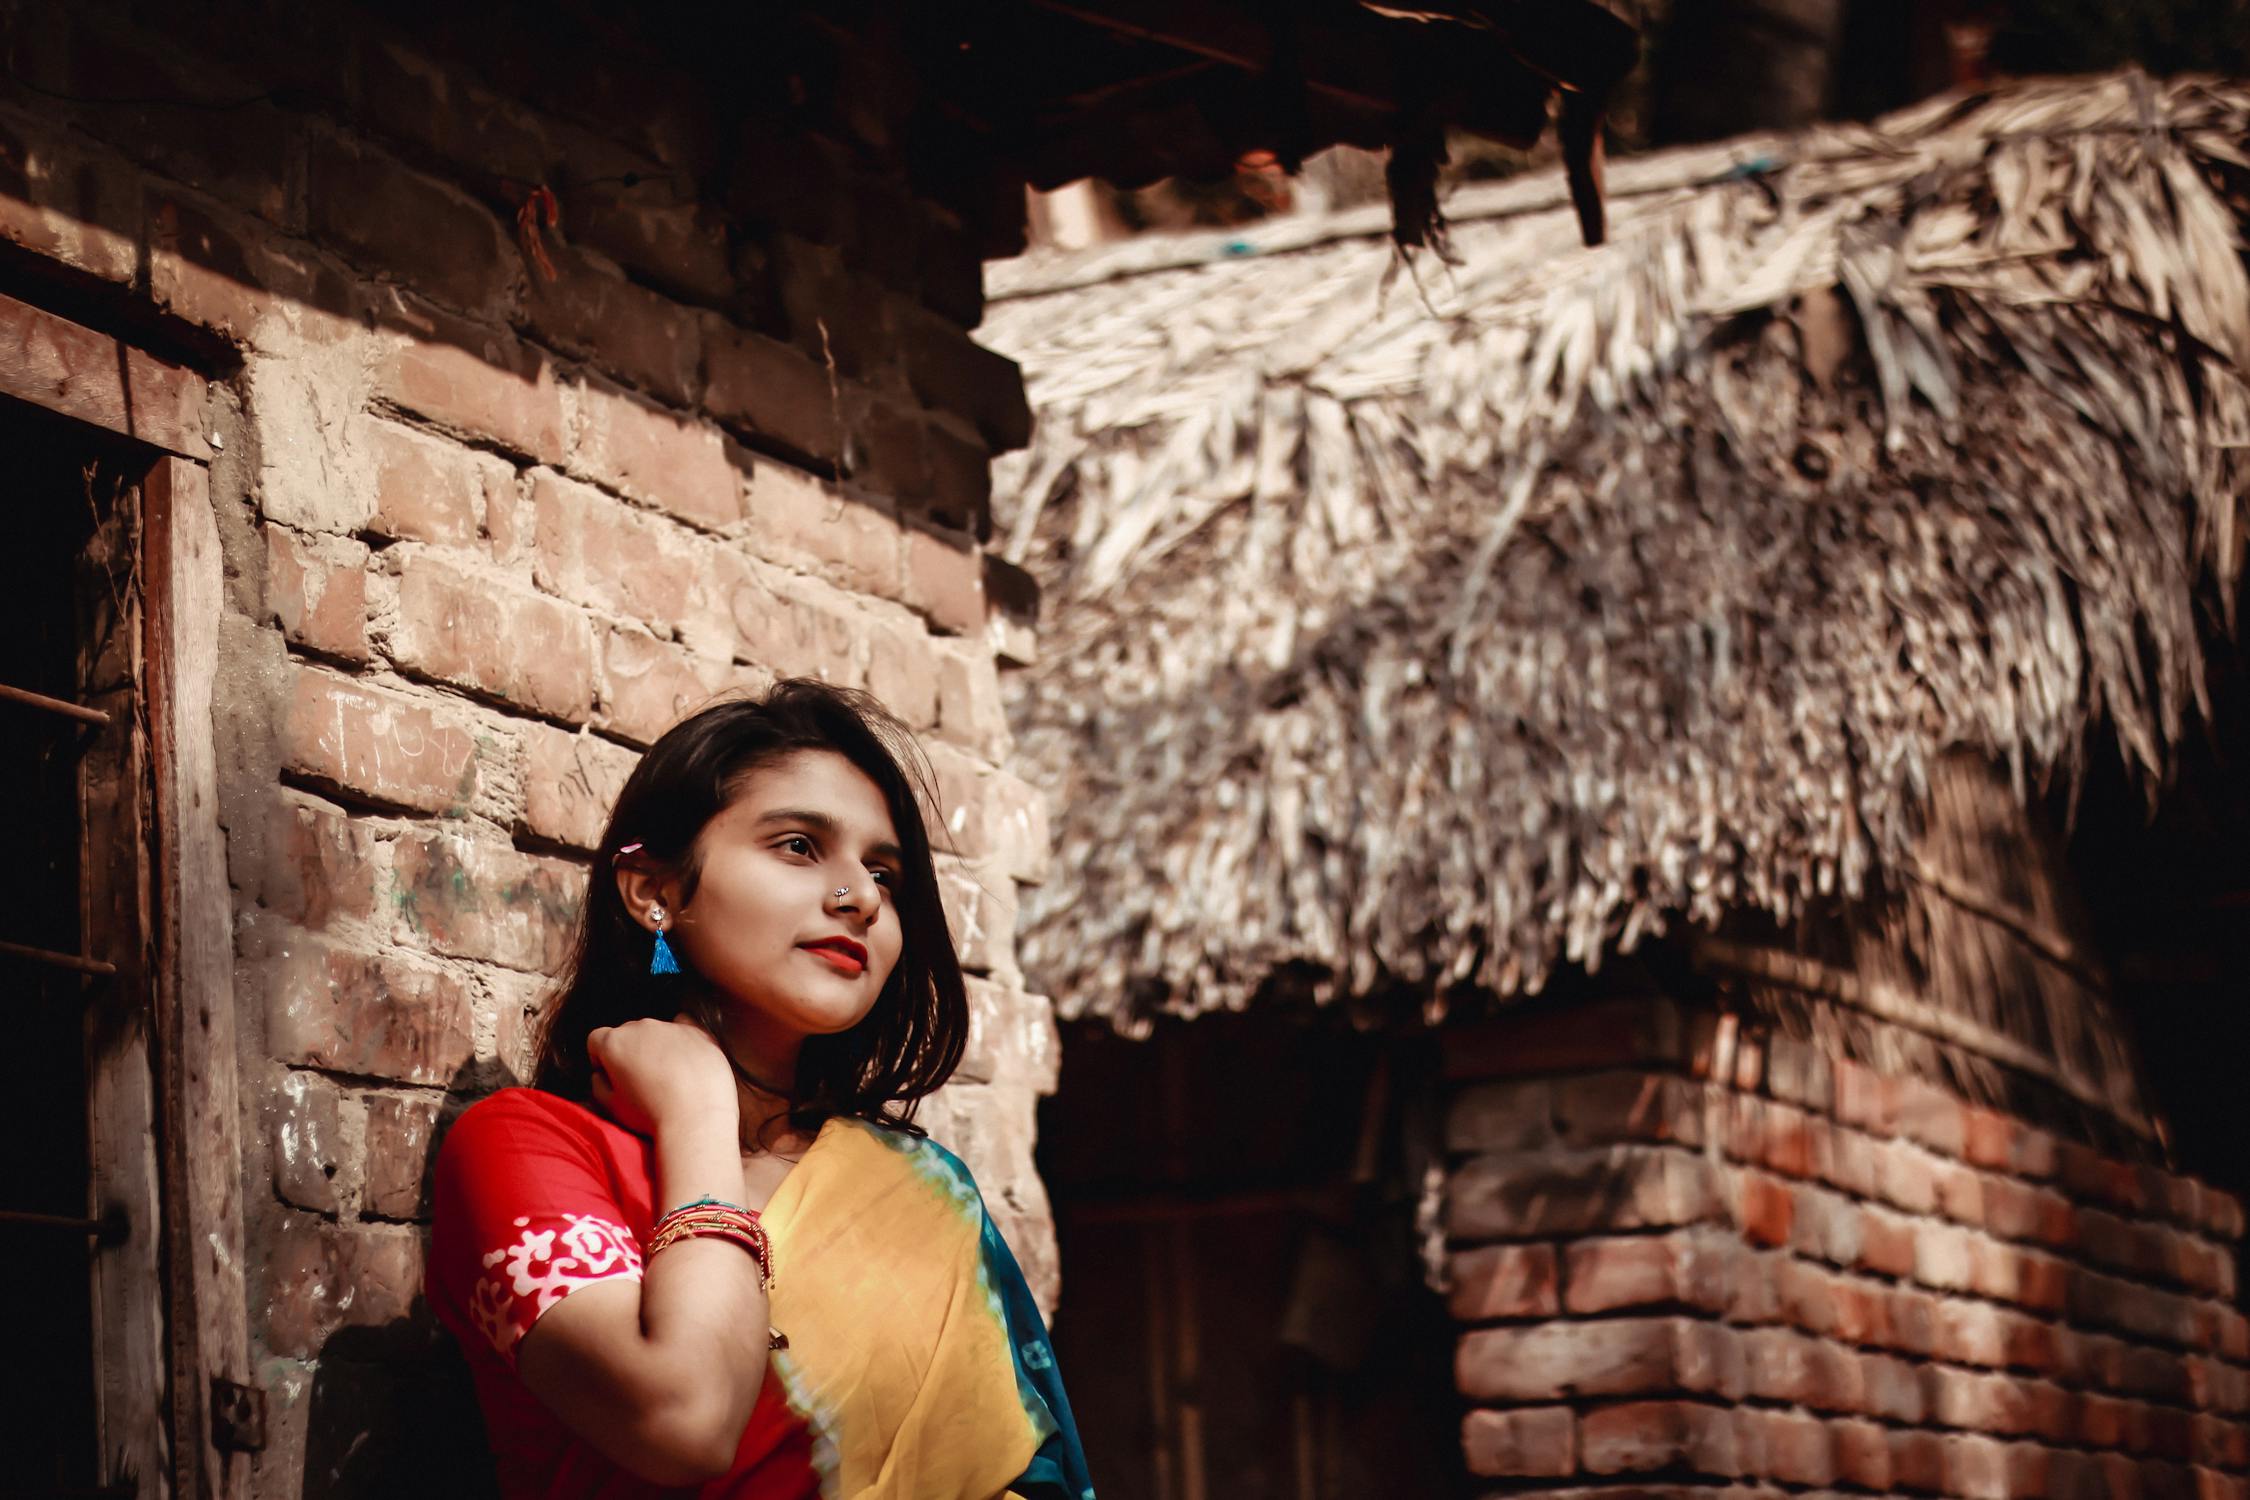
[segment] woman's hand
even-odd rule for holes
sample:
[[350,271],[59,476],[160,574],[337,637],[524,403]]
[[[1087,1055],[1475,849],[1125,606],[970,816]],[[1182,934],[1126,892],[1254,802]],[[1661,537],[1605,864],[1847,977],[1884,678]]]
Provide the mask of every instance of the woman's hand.
[[621,1026],[597,1028],[587,1036],[595,1103],[619,1125],[647,1137],[699,1127],[723,1132],[730,1140],[738,1130],[739,1105],[731,1067],[718,1045],[703,1028],[684,1017],[670,1021],[651,1018],[636,1019]]

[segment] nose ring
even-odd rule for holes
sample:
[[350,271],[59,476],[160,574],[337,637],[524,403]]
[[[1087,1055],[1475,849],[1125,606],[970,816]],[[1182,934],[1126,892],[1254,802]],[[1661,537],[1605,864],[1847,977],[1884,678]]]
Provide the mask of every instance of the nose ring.
[[849,887],[837,888],[834,894],[834,898],[841,898],[848,894]]

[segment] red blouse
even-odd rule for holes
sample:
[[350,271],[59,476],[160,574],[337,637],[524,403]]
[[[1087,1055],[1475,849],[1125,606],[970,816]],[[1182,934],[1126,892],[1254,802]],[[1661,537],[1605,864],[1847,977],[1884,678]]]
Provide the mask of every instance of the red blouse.
[[[449,1132],[436,1164],[433,1229],[426,1291],[434,1311],[462,1346],[472,1370],[505,1500],[615,1500],[672,1493],[623,1470],[573,1434],[522,1382],[515,1371],[515,1346],[541,1315],[578,1288],[609,1280],[641,1280],[643,1243],[655,1221],[652,1144],[582,1106],[539,1090],[512,1087],[471,1106]],[[713,1500],[797,1500],[818,1495],[809,1428],[784,1402],[779,1379],[768,1376],[761,1388],[729,1474],[694,1491]]]

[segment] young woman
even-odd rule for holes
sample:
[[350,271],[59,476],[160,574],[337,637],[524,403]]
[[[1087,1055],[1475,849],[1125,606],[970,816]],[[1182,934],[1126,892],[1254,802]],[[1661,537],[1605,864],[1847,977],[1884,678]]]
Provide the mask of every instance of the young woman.
[[437,1159],[429,1300],[469,1357],[506,1497],[636,1497],[676,1489],[713,1497],[1091,1497],[1085,1465],[1039,1313],[965,1166],[911,1123],[917,1101],[944,1083],[962,1057],[968,1023],[964,985],[941,910],[905,732],[868,698],[793,680],[758,700],[726,701],[689,717],[650,748],[622,790],[595,862],[574,956],[548,1020],[534,1087],[503,1090],[467,1110]]

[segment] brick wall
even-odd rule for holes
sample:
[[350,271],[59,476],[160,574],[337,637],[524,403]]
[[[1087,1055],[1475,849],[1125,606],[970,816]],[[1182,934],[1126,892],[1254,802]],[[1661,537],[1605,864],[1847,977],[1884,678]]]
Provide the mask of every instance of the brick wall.
[[1655,996],[1524,1012],[1450,1037],[1446,1229],[1467,1464],[1493,1481],[1687,1493],[1734,1484],[1965,1496],[2243,1495],[2250,1444],[2250,1328],[2235,1303],[2241,1203],[2194,1181],[2099,1151],[1915,1077],[1886,1074],[1752,1021]]
[[[909,176],[899,133],[910,98],[877,40],[833,34],[837,69],[791,94],[788,119],[734,124],[683,88],[584,56],[516,96],[340,7],[160,35],[101,8],[8,8],[12,75],[0,80],[0,253],[75,317],[140,331],[223,377],[210,421],[228,594],[219,677],[222,816],[236,906],[252,1352],[272,1405],[258,1494],[354,1493],[415,1458],[433,1331],[418,1298],[429,1163],[442,1122],[469,1097],[525,1075],[531,1018],[559,960],[605,808],[643,745],[707,696],[803,673],[874,691],[922,735],[941,785],[940,874],[972,983],[977,1029],[968,1063],[923,1119],[969,1160],[1043,1299],[1057,1292],[1051,1227],[1030,1154],[1036,1096],[1052,1089],[1056,1047],[1047,1002],[1024,991],[1010,937],[1016,883],[1042,878],[1047,838],[1040,794],[1013,773],[997,673],[1029,650],[1023,615],[994,619],[986,588],[986,460],[1028,432],[1017,369],[969,339],[982,307],[974,225]],[[556,186],[561,222],[527,249],[515,212],[533,183]]]

